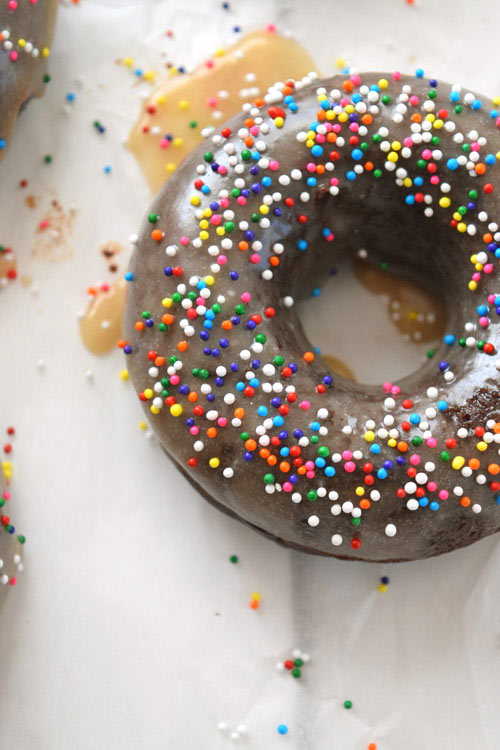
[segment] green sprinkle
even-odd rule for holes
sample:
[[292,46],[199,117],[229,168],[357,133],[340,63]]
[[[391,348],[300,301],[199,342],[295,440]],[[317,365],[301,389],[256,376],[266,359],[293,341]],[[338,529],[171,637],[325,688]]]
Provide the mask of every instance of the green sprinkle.
[[231,563],[235,564],[237,563],[239,559],[237,555],[231,555],[229,559]]
[[349,709],[351,709],[353,705],[352,701],[350,700],[345,700],[343,706],[344,704],[344,708]]

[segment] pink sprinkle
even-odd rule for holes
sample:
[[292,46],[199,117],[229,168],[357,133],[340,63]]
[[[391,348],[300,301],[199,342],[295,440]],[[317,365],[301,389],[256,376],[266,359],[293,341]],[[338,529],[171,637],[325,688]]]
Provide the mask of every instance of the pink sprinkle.
[[189,238],[185,236],[182,236],[179,241],[181,245],[186,246],[189,244]]
[[271,32],[272,33],[276,32],[277,28],[276,24],[272,23],[271,23],[267,25],[267,31]]
[[217,99],[214,97],[209,97],[206,101],[207,106],[211,107],[215,107],[217,104]]
[[197,435],[199,432],[199,427],[198,427],[195,425],[190,428],[190,433],[193,435]]
[[279,167],[279,162],[276,160],[274,159],[269,162],[269,169],[273,170],[271,171],[276,171]]
[[338,178],[334,177],[330,179],[330,184],[333,186],[338,186],[339,182]]
[[421,458],[418,454],[414,454],[410,456],[410,459],[409,459],[412,466],[416,466],[420,464],[421,460]]
[[230,204],[228,199],[226,198],[221,198],[219,202],[222,208],[227,208]]
[[419,100],[418,96],[414,95],[412,95],[409,100],[411,105],[416,106],[419,104]]
[[344,469],[347,473],[351,473],[355,471],[356,467],[355,463],[351,461],[347,461],[344,465]]
[[399,386],[395,385],[394,384],[391,388],[391,393],[394,395],[399,395],[401,390]]
[[241,301],[245,304],[246,304],[250,302],[252,298],[251,294],[247,291],[248,292],[244,292],[241,296]]
[[219,417],[217,420],[217,424],[221,427],[223,427],[227,426],[227,419],[224,417]]
[[488,327],[489,323],[489,321],[487,317],[482,316],[481,318],[480,316],[478,323],[479,321],[480,326],[484,328]]
[[439,498],[442,500],[446,500],[449,496],[449,495],[448,491],[444,490],[440,490],[438,494]]
[[159,146],[162,148],[168,148],[170,145],[170,140],[166,138],[162,138],[159,143]]
[[16,10],[18,6],[17,0],[9,0],[8,7],[12,10]]
[[382,387],[384,392],[388,393],[390,392],[392,387],[392,383],[390,382],[385,382]]
[[11,61],[15,61],[18,59],[18,55],[17,51],[14,50],[10,52],[9,57]]
[[250,256],[250,262],[254,264],[258,264],[259,263],[261,259],[259,255],[255,253]]
[[431,184],[435,185],[439,184],[440,180],[440,178],[436,175],[432,175],[430,179]]
[[344,450],[342,454],[342,458],[347,461],[351,459],[352,457],[352,452],[348,450]]
[[217,257],[217,263],[220,265],[225,265],[227,261],[227,257],[225,255],[221,255]]
[[17,582],[17,578],[13,577],[10,581],[11,582],[9,582],[11,586],[15,586]]
[[392,74],[393,79],[395,80],[399,80],[401,77],[401,73],[398,71],[394,71]]
[[9,500],[11,496],[9,491],[7,491],[3,493],[3,500],[4,498],[7,502]]
[[314,173],[316,170],[316,164],[309,162],[306,166],[307,171],[310,172]]
[[489,294],[488,297],[488,303],[492,304],[495,302],[496,296],[495,294]]
[[310,407],[310,402],[306,400],[300,402],[299,407],[304,410],[308,410]]
[[315,472],[313,471],[307,471],[306,473],[306,477],[309,479],[313,479],[315,476]]
[[208,60],[206,63],[206,67],[211,68],[215,67],[214,66],[214,64],[213,60]]
[[478,152],[480,149],[480,144],[476,142],[473,142],[471,145],[471,150]]
[[175,374],[171,376],[170,377],[170,383],[174,386],[178,385],[180,381],[179,375]]
[[218,214],[214,214],[210,219],[211,224],[212,224],[216,226],[220,225],[222,221],[222,217]]
[[287,481],[288,482],[284,482],[283,486],[283,490],[286,492],[291,492],[293,488],[293,484],[292,483]]
[[105,282],[101,284],[101,290],[104,291],[109,291],[109,284]]
[[431,159],[432,157],[432,151],[428,149],[424,149],[422,153],[422,157],[427,160]]
[[314,462],[313,462],[309,460],[305,462],[305,468],[308,470],[313,470],[314,468]]
[[436,483],[432,481],[433,482],[428,482],[427,486],[427,490],[430,492],[432,492],[436,491],[437,487],[437,485]]
[[404,140],[404,144],[406,147],[410,147],[413,146],[413,139],[410,137],[406,137]]
[[435,448],[437,444],[437,442],[435,438],[431,437],[432,438],[427,439],[426,443],[428,447],[433,448]]
[[481,274],[477,272],[472,275],[472,280],[478,282],[479,282],[481,278]]
[[491,274],[493,271],[493,265],[488,263],[484,266],[483,270],[485,274]]
[[226,175],[227,173],[227,167],[226,167],[223,165],[219,165],[218,169],[217,170],[218,174],[222,175]]
[[246,205],[247,200],[245,196],[240,195],[237,199],[237,203],[240,205]]
[[354,85],[359,86],[361,82],[361,77],[357,74],[353,75],[350,78],[351,81]]
[[259,133],[259,128],[256,124],[249,129],[250,134],[254,136],[257,136]]

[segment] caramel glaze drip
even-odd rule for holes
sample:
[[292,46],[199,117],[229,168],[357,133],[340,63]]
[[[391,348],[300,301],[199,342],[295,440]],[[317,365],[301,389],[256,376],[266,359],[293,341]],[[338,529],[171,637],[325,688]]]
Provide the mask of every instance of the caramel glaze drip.
[[90,352],[97,355],[102,355],[112,350],[121,336],[122,322],[126,291],[126,281],[122,279],[111,285],[108,291],[99,290],[90,303],[86,312],[80,322],[80,332],[83,343]]
[[272,84],[290,78],[299,79],[316,68],[308,52],[296,41],[272,31],[258,31],[246,35],[226,50],[221,50],[191,73],[168,78],[158,86],[144,104],[144,109],[129,136],[128,146],[135,155],[152,190],[156,192],[188,153],[203,140],[202,129],[211,126],[219,128],[230,118],[241,111],[242,104],[264,94]]

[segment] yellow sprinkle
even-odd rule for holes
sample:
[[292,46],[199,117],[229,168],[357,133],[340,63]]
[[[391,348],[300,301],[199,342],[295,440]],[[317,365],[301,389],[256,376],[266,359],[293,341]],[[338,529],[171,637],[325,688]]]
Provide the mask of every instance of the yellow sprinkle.
[[388,441],[389,448],[390,447],[396,447],[397,443],[396,439],[392,438],[391,437]]
[[398,141],[393,141],[391,144],[391,148],[395,151],[397,151],[401,149],[401,143]]
[[206,231],[201,231],[199,234],[200,239],[205,240],[207,240],[209,237],[209,233]]
[[378,84],[381,89],[386,89],[388,86],[388,81],[385,79],[383,78],[378,81]]
[[382,584],[382,583],[378,585],[378,590],[380,593],[384,593],[387,591],[388,587],[386,584]]
[[411,187],[413,183],[412,179],[408,177],[405,177],[403,181],[403,185],[406,187]]
[[182,138],[180,137],[175,137],[172,142],[174,147],[180,147],[184,145],[184,142]]
[[26,40],[22,38],[18,40],[18,46],[22,48],[24,48],[26,44]]
[[211,209],[207,207],[203,211],[203,215],[205,218],[209,218],[211,217],[213,213]]
[[143,420],[139,422],[139,428],[144,431],[145,430],[147,429],[148,425],[146,421]]
[[355,109],[353,105],[351,104],[349,104],[345,106],[345,112],[349,114],[350,114],[354,113]]
[[498,96],[496,96],[492,101],[496,106],[500,105],[500,97]]
[[134,62],[134,59],[131,57],[125,57],[122,62],[124,62],[122,63],[128,67],[129,67],[133,66]]
[[459,221],[462,219],[462,215],[458,212],[454,212],[453,214],[453,218],[455,221]]
[[434,114],[430,113],[426,115],[426,120],[432,123],[434,122],[436,118]]
[[477,262],[477,254],[474,254],[470,256],[470,261],[472,264],[476,264]]
[[219,458],[214,457],[209,460],[209,464],[211,468],[218,468],[220,464],[220,462]]
[[189,106],[189,102],[186,100],[180,100],[178,103],[179,108],[182,110],[186,110]]
[[357,496],[363,496],[364,494],[364,487],[360,486],[358,486],[355,491]]
[[335,64],[337,68],[341,69],[346,67],[346,59],[342,57],[340,57],[336,59]]
[[274,119],[274,123],[275,127],[280,128],[282,128],[284,124],[284,119],[281,117],[277,117]]
[[183,413],[183,409],[181,405],[179,404],[173,404],[170,408],[170,412],[172,416],[177,417],[178,417]]
[[166,96],[163,94],[159,94],[156,99],[156,104],[161,105],[165,104],[167,100]]
[[202,219],[199,224],[200,228],[204,230],[209,228],[209,223],[206,219]]
[[127,369],[122,369],[119,374],[120,378],[124,381],[128,380],[129,378],[129,373]]
[[144,390],[144,395],[147,399],[151,399],[153,397],[154,393],[152,389],[148,388]]
[[216,234],[220,236],[224,236],[225,234],[225,228],[221,226],[220,226],[216,228]]
[[465,458],[461,456],[458,456],[454,457],[451,464],[452,468],[456,470],[460,470],[463,466],[465,463]]
[[479,451],[482,452],[486,451],[488,447],[488,444],[485,442],[483,441],[479,441],[476,446]]
[[443,127],[444,123],[444,121],[440,119],[438,119],[433,123],[433,127],[436,129],[440,129]]
[[42,50],[42,56],[45,58],[49,57],[50,53],[50,49],[46,47],[45,46]]
[[467,230],[467,226],[464,222],[460,222],[457,226],[457,230],[461,233],[465,233]]
[[153,80],[156,76],[156,75],[155,71],[151,70],[148,70],[144,72],[143,77],[146,80]]
[[191,205],[195,206],[199,206],[201,202],[201,201],[199,197],[200,196],[195,195],[191,196],[190,201]]
[[399,158],[397,153],[393,151],[388,154],[387,159],[388,161],[393,163],[397,162]]
[[450,206],[451,202],[449,198],[442,196],[439,201],[439,205],[444,208],[448,208]]
[[172,173],[176,168],[176,164],[171,162],[170,162],[166,164],[166,168],[165,166],[167,172]]
[[153,405],[150,406],[150,411],[154,414],[158,414],[160,413],[160,409],[157,407]]
[[226,53],[226,49],[224,48],[219,48],[214,52],[214,56],[217,57],[221,57],[225,55]]
[[269,206],[265,204],[263,204],[259,207],[259,211],[260,213],[265,215],[269,213]]
[[473,281],[471,281],[468,283],[468,287],[470,291],[476,291],[477,289],[477,282]]
[[213,285],[215,280],[213,276],[209,275],[210,276],[206,276],[204,280],[207,285]]
[[364,435],[364,439],[368,442],[372,442],[375,438],[375,433],[371,430],[367,430]]
[[255,591],[256,592],[252,592],[251,598],[255,601],[260,601],[261,597],[261,595],[259,592]]
[[347,121],[348,119],[348,115],[345,111],[340,113],[339,112],[338,118],[339,122],[343,123]]
[[171,298],[166,297],[162,299],[162,304],[165,308],[169,308],[171,307],[173,303]]

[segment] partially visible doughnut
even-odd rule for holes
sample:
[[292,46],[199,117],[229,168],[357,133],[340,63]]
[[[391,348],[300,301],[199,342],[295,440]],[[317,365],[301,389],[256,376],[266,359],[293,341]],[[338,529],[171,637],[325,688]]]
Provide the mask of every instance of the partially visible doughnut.
[[[123,347],[135,386],[166,451],[211,502],[284,543],[306,551],[352,559],[394,561],[419,559],[464,546],[500,529],[500,400],[498,390],[500,311],[500,250],[499,203],[500,113],[496,103],[460,87],[428,79],[418,70],[415,76],[374,73],[276,86],[189,156],[154,202],[134,253],[129,273]],[[399,383],[365,387],[333,373],[312,351],[293,303],[317,286],[340,257],[356,256],[361,247],[368,249],[370,258],[417,280],[442,299],[447,311],[446,333],[433,358]]]
[[0,612],[6,598],[8,590],[17,583],[17,578],[22,568],[22,542],[24,538],[16,534],[16,529],[12,524],[9,516],[8,503],[10,495],[3,471],[0,466],[0,515],[2,522],[0,528]]
[[49,55],[57,7],[57,0],[4,0],[0,7],[0,159],[8,145],[15,122],[20,111],[31,98],[42,94],[46,82],[47,62]]

